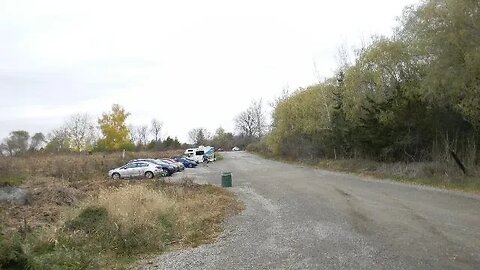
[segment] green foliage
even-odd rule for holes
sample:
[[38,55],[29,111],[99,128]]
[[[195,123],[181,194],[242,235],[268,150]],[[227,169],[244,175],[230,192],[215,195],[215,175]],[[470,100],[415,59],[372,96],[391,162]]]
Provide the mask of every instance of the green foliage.
[[125,122],[127,118],[130,114],[126,112],[124,108],[117,104],[113,104],[112,107],[112,111],[108,113],[104,113],[98,121],[101,130],[104,137],[101,143],[101,147],[108,151],[112,151],[124,149],[126,147],[131,147],[132,145],[130,139],[129,130]]
[[427,1],[416,9],[410,9],[405,12],[403,28],[399,35],[402,39],[407,41],[410,49],[424,65],[425,75],[422,79],[422,86],[423,98],[434,101],[442,105],[453,105],[453,109],[459,112],[472,124],[478,129],[480,125],[480,53],[479,49],[480,39],[480,5],[478,1],[466,0],[441,0],[439,1]]
[[5,186],[12,186],[10,187],[20,186],[26,178],[24,175],[17,175],[13,174],[15,175],[0,175],[0,187]]
[[101,207],[88,207],[82,211],[79,216],[70,221],[66,222],[65,227],[68,229],[73,231],[80,230],[87,234],[94,233],[98,231],[100,226],[105,223],[108,219],[108,213],[106,209]]
[[146,146],[147,151],[148,150],[161,150],[159,151],[166,150],[172,150],[183,149],[182,145],[178,139],[177,137],[173,138],[169,136],[164,140],[157,140],[159,141],[154,140],[150,141]]
[[1,225],[0,226],[0,269],[15,269],[24,268],[27,264],[27,258],[24,252],[20,235],[18,233],[14,233],[9,235],[6,235]]
[[9,137],[6,138],[4,143],[2,144],[2,148],[9,153],[9,155],[23,154],[24,153],[28,150],[30,136],[28,132],[23,130],[16,130],[18,131],[14,131],[10,132]]
[[336,77],[319,84],[298,91],[277,103],[273,115],[274,127],[267,139],[269,149],[276,155],[298,158],[366,158],[385,161],[451,160],[449,150],[455,151],[467,164],[474,165],[479,163],[480,125],[480,16],[480,2],[469,0],[428,0],[417,6],[406,9],[400,26],[392,38],[375,37],[370,44],[357,51],[353,65],[342,66]]
[[181,144],[176,137],[174,139],[169,136],[166,139],[161,142],[161,147],[160,149],[168,150],[179,149],[181,148]]
[[221,127],[219,127],[216,131],[211,141],[212,147],[213,145],[216,149],[221,148],[225,150],[227,149],[231,149],[235,146],[234,143],[234,136],[231,132],[227,132]]
[[28,173],[23,166],[16,163],[16,158],[21,159],[21,157],[15,157],[1,158],[0,156],[0,187],[5,186],[20,186],[26,179]]
[[[270,151],[270,150],[266,141],[264,140],[260,140],[260,141],[253,143],[249,144],[246,148],[247,151],[252,152],[258,153],[265,156],[269,157],[273,154]],[[217,160],[219,160],[219,156],[220,155],[216,154],[217,158]],[[223,159],[223,158],[224,157],[220,158]]]
[[285,101],[279,104],[275,109],[276,124],[269,139],[274,154],[281,155],[287,155],[297,157],[304,155],[313,156],[321,155],[325,150],[323,142],[326,136],[331,130],[330,126],[332,106],[331,102],[332,96],[332,86],[327,84],[312,87],[305,90],[301,89]]
[[50,138],[45,148],[46,152],[69,152],[71,149],[72,144],[68,129],[64,127],[60,127],[60,128],[53,130],[49,136]]
[[[0,236],[0,269],[97,269],[106,267],[109,262],[104,257],[113,255],[117,262],[108,267],[120,266],[125,263],[131,262],[136,255],[153,252],[160,253],[165,248],[165,244],[174,240],[176,236],[175,232],[176,218],[171,212],[159,213],[158,218],[148,229],[143,226],[132,226],[128,228],[117,223],[110,217],[106,209],[102,207],[91,206],[84,209],[74,218],[66,222],[63,228],[56,233],[55,242],[43,238],[41,234],[33,236],[23,241],[17,234],[7,239]],[[27,251],[22,247],[28,246]]]
[[32,136],[30,145],[29,150],[31,151],[35,151],[39,149],[42,144],[44,144],[46,140],[45,136],[43,133],[39,132],[40,133],[36,133]]

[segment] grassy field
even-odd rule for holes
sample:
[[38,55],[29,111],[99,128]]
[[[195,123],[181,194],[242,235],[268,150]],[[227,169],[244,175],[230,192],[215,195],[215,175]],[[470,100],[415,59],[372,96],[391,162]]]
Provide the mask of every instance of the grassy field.
[[[195,246],[213,241],[222,230],[222,223],[225,217],[241,211],[242,207],[233,194],[215,186],[194,184],[192,179],[184,179],[182,183],[170,184],[160,179],[146,180],[115,181],[108,179],[105,174],[107,170],[123,164],[120,154],[96,155],[41,155],[22,157],[0,158],[0,174],[4,180],[0,185],[18,186],[28,189],[31,193],[31,203],[27,205],[12,205],[0,204],[0,269],[124,269],[139,259],[157,255],[167,250]],[[138,157],[169,157],[178,153],[171,152],[162,153],[131,153],[125,160]]]

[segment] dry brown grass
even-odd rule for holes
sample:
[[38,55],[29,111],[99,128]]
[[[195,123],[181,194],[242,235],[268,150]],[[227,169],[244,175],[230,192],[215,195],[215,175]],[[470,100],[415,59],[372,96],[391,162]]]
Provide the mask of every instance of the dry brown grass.
[[172,196],[176,198],[178,203],[175,206],[175,211],[177,215],[178,230],[182,231],[182,238],[178,240],[184,245],[191,246],[197,246],[201,244],[208,243],[214,239],[223,231],[222,222],[226,216],[232,215],[242,211],[244,206],[235,199],[229,191],[214,186],[206,185],[192,185],[189,184],[178,187],[172,187],[165,189]]
[[150,180],[142,183],[136,182],[122,184],[116,187],[104,188],[95,195],[85,200],[76,207],[66,209],[58,222],[43,231],[33,243],[29,243],[31,249],[36,251],[27,259],[36,267],[47,265],[59,267],[72,263],[72,258],[63,259],[73,254],[81,254],[73,261],[79,266],[72,268],[122,268],[134,261],[140,254],[143,258],[150,255],[156,255],[165,250],[197,246],[204,243],[212,242],[222,230],[222,224],[225,217],[241,211],[243,207],[230,192],[220,188],[208,185],[201,185],[185,182],[185,184],[170,184],[155,180]]
[[149,228],[151,226],[157,223],[157,216],[172,211],[175,201],[171,198],[167,197],[166,194],[160,191],[149,188],[144,185],[128,185],[124,187],[104,189],[99,192],[98,197],[89,201],[86,205],[93,206],[102,207],[106,209],[110,217],[117,223],[128,228],[135,227]]
[[181,154],[182,150],[171,150],[173,151],[151,152],[127,152],[122,160],[122,153],[95,153],[90,155],[85,153],[55,154],[47,153],[40,153],[23,156],[13,157],[0,157],[0,175],[22,175],[52,177],[73,181],[89,180],[93,177],[103,176],[111,169],[122,165],[131,159],[142,158],[157,158],[170,157]]
[[[196,185],[189,178],[179,184],[169,184],[159,180],[127,181],[112,181],[106,177],[106,171],[134,158],[169,157],[181,154],[177,151],[159,153],[130,153],[123,161],[119,153],[101,155],[66,154],[58,155],[42,154],[33,156],[0,158],[0,175],[26,175],[21,187],[29,189],[32,195],[31,204],[20,206],[0,204],[0,247],[5,244],[12,250],[17,268],[28,267],[34,268],[57,267],[62,268],[72,264],[77,265],[71,269],[84,268],[122,268],[140,255],[159,253],[165,250],[197,245],[213,241],[222,230],[222,223],[226,216],[242,211],[242,206],[231,193],[221,188],[207,185]],[[0,252],[0,268],[12,262]],[[115,260],[114,266],[108,264]]]

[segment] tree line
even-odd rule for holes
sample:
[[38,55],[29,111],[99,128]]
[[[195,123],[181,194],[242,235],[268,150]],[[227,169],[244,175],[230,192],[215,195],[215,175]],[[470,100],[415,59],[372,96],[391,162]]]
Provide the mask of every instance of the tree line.
[[252,106],[248,110],[237,117],[239,133],[235,134],[220,127],[212,134],[206,128],[200,127],[191,129],[188,134],[190,144],[180,142],[177,137],[166,136],[165,140],[161,138],[163,123],[157,119],[152,119],[150,125],[127,125],[126,121],[130,114],[120,105],[114,104],[109,112],[105,112],[96,121],[89,115],[85,113],[73,114],[63,124],[46,135],[40,132],[31,136],[26,130],[18,130],[10,132],[9,136],[0,144],[0,155],[6,155],[13,156],[42,151],[55,153],[62,152],[105,152],[122,150],[133,151],[167,150],[182,149],[203,145],[211,145],[218,149],[229,150],[236,146],[243,148],[264,133],[257,123],[262,120],[261,125],[265,127],[264,115],[262,111],[262,100],[252,102]]
[[130,114],[120,105],[114,104],[109,112],[103,113],[101,117],[96,121],[87,114],[83,113],[75,114],[69,117],[63,124],[46,135],[40,132],[35,134],[31,137],[27,131],[23,130],[18,130],[10,132],[9,136],[0,144],[0,154],[12,156],[22,154],[41,151],[52,152],[99,152],[123,150],[123,149],[131,151],[140,150],[164,150],[179,149],[187,146],[181,143],[177,138],[173,138],[169,136],[163,140],[161,138],[161,131],[163,123],[156,119],[152,119],[150,127],[146,125],[138,126],[126,126],[126,121]]
[[261,147],[275,155],[297,158],[365,158],[383,161],[416,161],[449,160],[453,152],[467,164],[479,164],[480,92],[480,0],[427,0],[418,5],[406,8],[392,37],[373,37],[370,43],[354,51],[354,60],[350,62],[344,50],[336,75],[317,84],[281,97],[275,102],[271,131],[264,138]]

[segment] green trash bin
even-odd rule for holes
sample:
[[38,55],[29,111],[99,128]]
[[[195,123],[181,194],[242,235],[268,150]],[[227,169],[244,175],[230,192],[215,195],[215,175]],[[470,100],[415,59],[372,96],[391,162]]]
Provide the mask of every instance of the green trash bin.
[[221,179],[222,177],[222,179],[221,183],[222,187],[232,187],[232,179],[231,172],[224,172],[223,171]]

